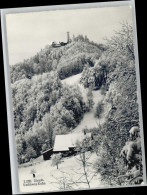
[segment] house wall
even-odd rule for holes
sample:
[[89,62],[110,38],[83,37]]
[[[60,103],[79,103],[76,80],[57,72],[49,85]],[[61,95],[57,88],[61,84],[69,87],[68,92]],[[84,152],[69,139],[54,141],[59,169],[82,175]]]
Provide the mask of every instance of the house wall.
[[49,160],[50,159],[52,154],[53,154],[53,150],[49,150],[51,151],[48,151],[44,153],[43,154],[43,159],[45,160]]

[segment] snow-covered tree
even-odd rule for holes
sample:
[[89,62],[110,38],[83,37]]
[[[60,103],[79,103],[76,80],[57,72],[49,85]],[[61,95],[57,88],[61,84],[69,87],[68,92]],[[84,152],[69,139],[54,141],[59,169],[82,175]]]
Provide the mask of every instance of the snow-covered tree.
[[93,107],[94,104],[93,97],[92,89],[90,88],[89,87],[87,94],[87,108],[88,110],[86,111],[90,111]]
[[61,153],[57,153],[59,154],[54,154],[51,156],[52,166],[57,166],[57,170],[58,168],[58,166],[61,162],[62,157]]
[[[143,182],[143,175],[142,158],[141,143],[140,132],[139,127],[135,126],[134,126],[130,129],[129,134],[130,132],[130,138],[132,138],[128,141],[127,141],[120,154],[123,159],[124,159],[124,163],[127,169],[126,174],[119,176],[119,180],[120,179],[124,182],[131,184],[139,184]],[[123,178],[125,179],[122,179]]]

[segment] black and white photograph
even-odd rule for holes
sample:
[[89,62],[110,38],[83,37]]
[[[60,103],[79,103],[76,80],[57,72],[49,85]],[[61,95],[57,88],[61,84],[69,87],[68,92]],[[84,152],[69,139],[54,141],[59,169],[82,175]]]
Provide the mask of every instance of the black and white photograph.
[[[146,169],[144,149],[144,140],[142,118],[140,83],[134,7],[134,1],[126,1],[119,5],[109,2],[108,5],[100,3],[96,3],[73,5],[52,6],[48,6],[29,9],[13,9],[2,12],[4,21],[2,26],[3,28],[3,39],[6,44],[4,49],[7,57],[4,62],[8,116],[9,138],[13,150],[10,151],[11,162],[16,166],[15,174],[18,181],[19,191],[23,193],[68,191],[124,187],[141,186],[146,186]],[[12,158],[12,152],[15,159]]]

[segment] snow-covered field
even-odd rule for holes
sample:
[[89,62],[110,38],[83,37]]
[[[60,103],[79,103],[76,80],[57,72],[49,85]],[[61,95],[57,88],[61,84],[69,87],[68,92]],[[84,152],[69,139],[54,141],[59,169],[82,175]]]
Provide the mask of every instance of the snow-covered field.
[[[59,166],[58,170],[56,166],[51,166],[51,162],[50,160],[42,162],[32,166],[28,167],[19,168],[19,175],[20,191],[23,192],[39,192],[65,190],[72,190],[89,189],[88,185],[86,182],[85,176],[83,174],[83,168],[80,161],[79,160],[80,158],[78,154],[77,156],[73,157],[64,158],[60,165]],[[93,168],[89,166],[88,177],[89,180],[93,177],[90,183],[90,188],[97,188],[104,187],[104,184],[101,182],[99,173],[98,175],[97,173],[93,178],[94,172],[93,174]],[[90,152],[86,154],[87,156],[91,155],[88,161],[89,163],[94,161],[97,157],[94,153],[92,155]],[[36,175],[34,179],[31,173],[31,169],[35,169],[36,171]],[[34,184],[34,185],[23,186],[27,184],[27,183]]]

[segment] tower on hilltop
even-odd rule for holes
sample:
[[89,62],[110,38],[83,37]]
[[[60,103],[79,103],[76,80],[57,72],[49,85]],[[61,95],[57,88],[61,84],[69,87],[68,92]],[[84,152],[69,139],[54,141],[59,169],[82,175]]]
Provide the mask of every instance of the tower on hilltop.
[[70,43],[71,41],[70,36],[68,31],[67,33],[67,43]]

